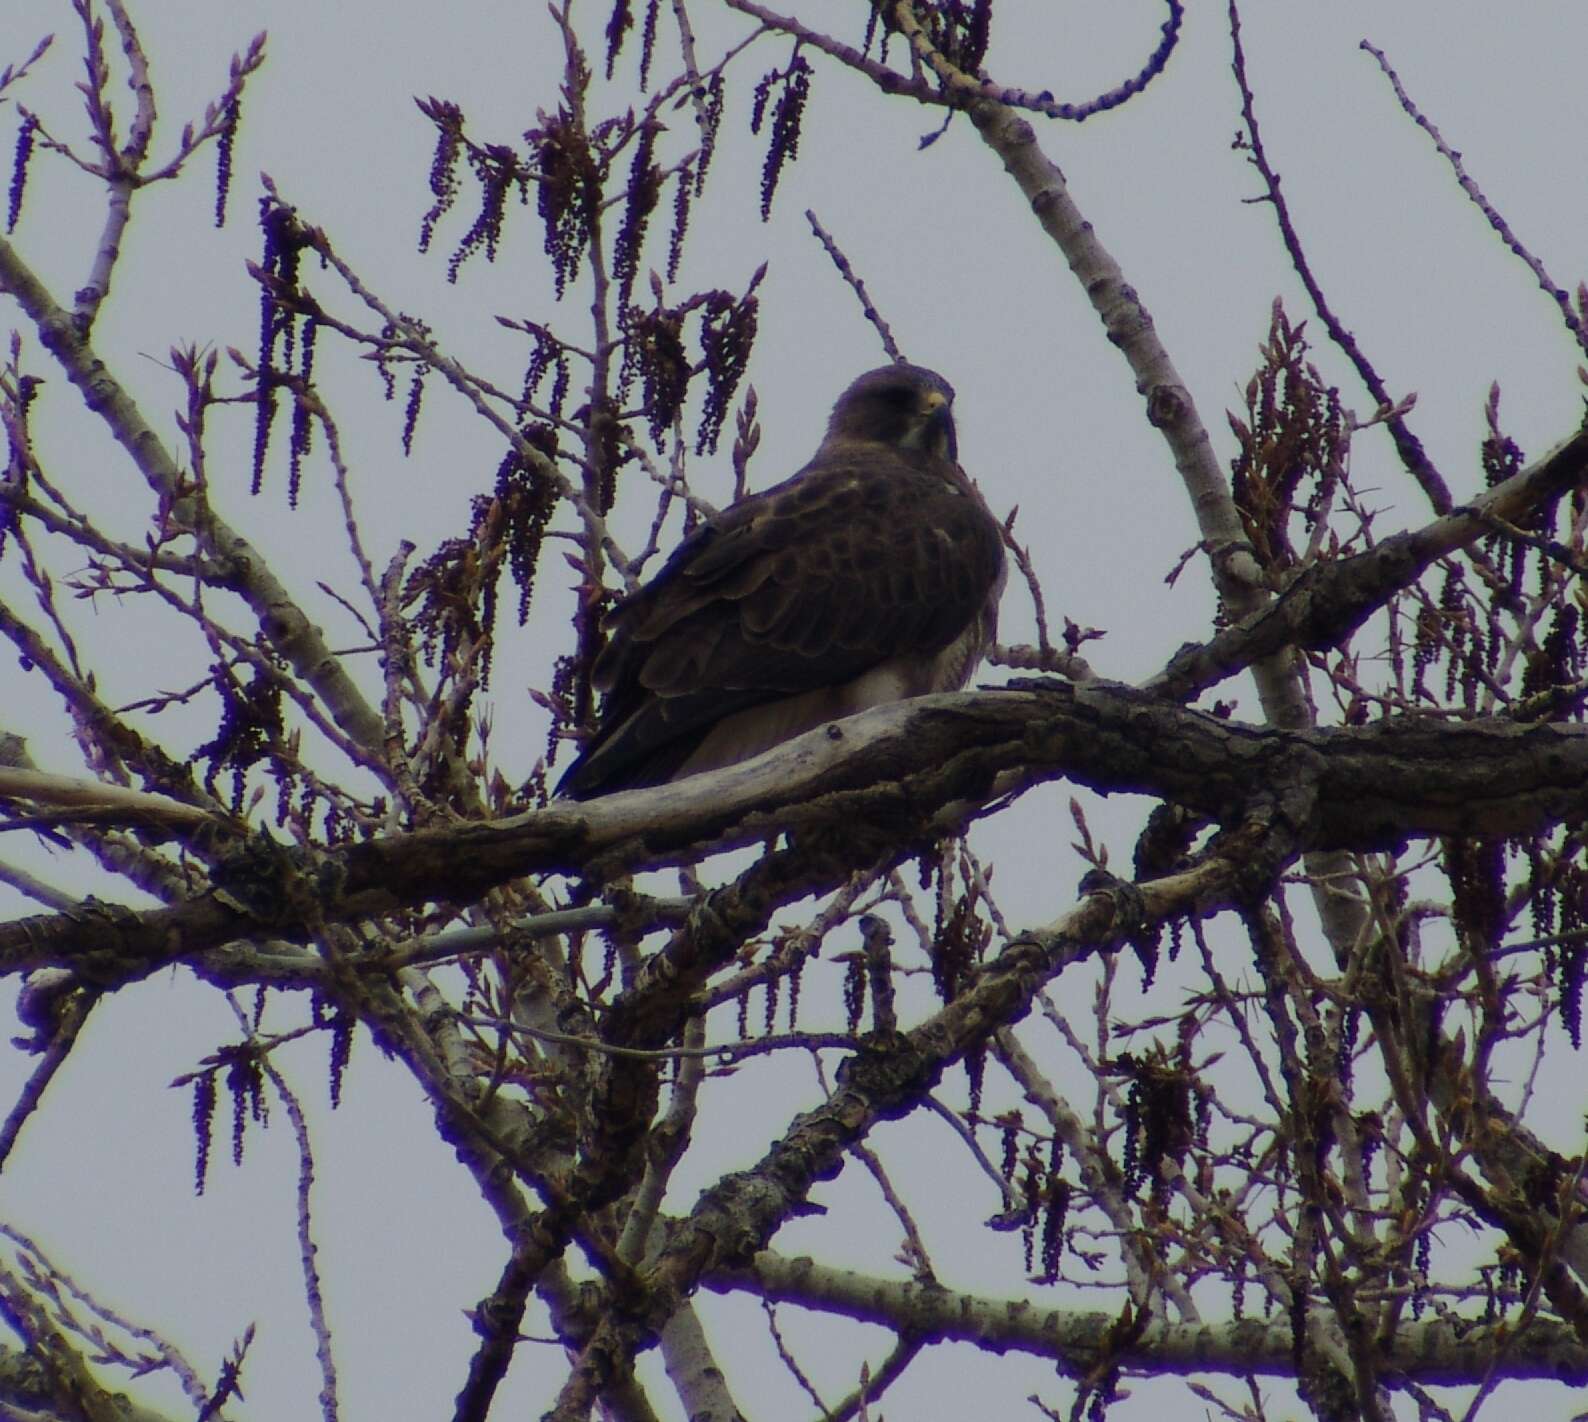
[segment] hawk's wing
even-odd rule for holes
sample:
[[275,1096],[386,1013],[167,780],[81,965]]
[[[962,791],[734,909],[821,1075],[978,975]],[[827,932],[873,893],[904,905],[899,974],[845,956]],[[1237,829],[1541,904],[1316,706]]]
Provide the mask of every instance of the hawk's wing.
[[698,528],[674,553],[654,580],[618,605],[608,619],[610,640],[593,669],[595,685],[606,693],[599,729],[562,782],[561,792],[582,798],[735,762],[816,725],[882,701],[961,686],[991,639],[1005,569],[1000,527],[958,465],[917,452],[858,442],[826,446],[806,469],[778,486],[739,502]]

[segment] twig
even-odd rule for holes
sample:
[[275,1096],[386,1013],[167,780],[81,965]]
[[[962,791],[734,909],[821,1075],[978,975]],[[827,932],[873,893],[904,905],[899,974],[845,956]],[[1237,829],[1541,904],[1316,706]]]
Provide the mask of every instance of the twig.
[[[1233,55],[1232,68],[1241,96],[1243,118],[1251,160],[1261,176],[1293,268],[1333,340],[1357,370],[1359,378],[1382,409],[1393,410],[1395,403],[1377,372],[1329,304],[1308,262],[1281,191],[1281,178],[1270,165],[1263,145],[1245,67],[1245,56],[1240,37],[1240,17],[1236,0],[1230,0],[1229,15]],[[1447,483],[1427,455],[1421,443],[1399,415],[1391,413],[1384,420],[1404,466],[1422,489],[1436,513],[1447,513],[1453,504]]]
[[[920,68],[910,78],[822,32],[769,9],[753,0],[724,0],[728,7],[760,21],[764,26],[790,35],[871,79],[885,94],[906,96],[926,105],[954,107],[984,98],[1054,118],[1078,122],[1120,106],[1142,91],[1164,68],[1177,43],[1184,12],[1181,0],[1166,0],[1169,16],[1162,26],[1162,41],[1137,73],[1113,89],[1080,104],[1058,102],[1046,91],[1037,93],[958,73],[927,41],[912,11],[905,5],[894,6],[900,27],[911,38],[913,62]],[[922,71],[928,64],[937,71],[942,88],[927,82]]]
[[1588,354],[1588,330],[1572,308],[1570,293],[1556,284],[1542,263],[1516,236],[1506,220],[1490,202],[1479,186],[1465,170],[1460,152],[1450,148],[1435,125],[1422,113],[1408,95],[1399,77],[1382,51],[1364,39],[1359,47],[1373,56],[1391,84],[1402,110],[1429,135],[1439,153],[1450,165],[1462,189],[1479,209],[1495,232],[1534,275],[1541,289],[1556,303],[1565,324],[1584,351]]
[[[0,1234],[17,1246],[32,1274],[48,1282],[58,1321],[73,1332],[101,1347],[108,1341],[96,1327],[92,1331],[60,1306],[59,1291],[63,1290],[88,1312],[151,1349],[162,1366],[171,1370],[196,1412],[202,1415],[208,1408],[209,1396],[195,1369],[177,1348],[151,1329],[135,1324],[97,1300],[54,1263],[32,1239],[10,1225],[0,1222]],[[146,1358],[143,1372],[154,1371]]]
[[[322,1386],[319,1398],[323,1417],[329,1422],[336,1422],[339,1412],[336,1374],[330,1329],[327,1322],[311,1224],[310,1194],[314,1179],[314,1162],[307,1125],[300,1104],[282,1076],[268,1058],[260,1058],[260,1065],[282,1099],[293,1128],[299,1152],[299,1172],[297,1188],[297,1232],[306,1303],[316,1343],[316,1353],[321,1372]],[[246,1025],[247,1018],[233,1001],[233,1005]]]
[[5,90],[26,77],[32,66],[46,53],[53,41],[53,34],[47,34],[41,39],[27,58],[16,65],[7,64],[0,72],[0,95],[4,94]]
[[23,1126],[38,1108],[45,1092],[74,1045],[91,1009],[98,1000],[98,993],[82,990],[67,993],[62,1001],[47,1044],[40,1060],[30,1075],[11,1111],[0,1128],[0,1172],[2,1172]]
[[821,224],[813,210],[807,209],[804,215],[835,266],[854,292],[861,305],[864,316],[876,329],[889,359],[895,362],[902,362],[904,358],[887,323],[873,303],[863,281],[856,273],[845,255]]
[[1000,1215],[1015,1215],[1022,1209],[1022,1203],[1013,1186],[982,1150],[971,1127],[962,1120],[959,1114],[939,1101],[929,1092],[921,1097],[921,1104],[935,1113],[958,1135],[979,1167],[999,1191],[1003,1202]]

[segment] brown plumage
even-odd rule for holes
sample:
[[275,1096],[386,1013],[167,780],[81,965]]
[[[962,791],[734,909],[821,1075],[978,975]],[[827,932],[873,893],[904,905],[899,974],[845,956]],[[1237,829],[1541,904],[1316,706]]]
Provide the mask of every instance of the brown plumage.
[[899,698],[962,687],[993,638],[1006,569],[999,525],[957,462],[950,385],[932,371],[900,363],[864,374],[840,396],[816,456],[792,479],[736,503],[691,532],[652,581],[618,604],[607,618],[608,643],[596,661],[592,681],[605,695],[598,728],[560,784],[559,792],[579,800],[736,763],[828,721]]

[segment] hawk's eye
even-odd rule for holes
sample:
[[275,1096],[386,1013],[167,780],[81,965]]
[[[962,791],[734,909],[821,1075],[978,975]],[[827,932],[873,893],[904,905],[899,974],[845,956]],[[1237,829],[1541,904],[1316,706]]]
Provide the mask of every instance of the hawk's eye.
[[901,411],[911,411],[916,407],[918,399],[916,391],[912,387],[905,385],[882,388],[878,393],[878,401],[890,409]]

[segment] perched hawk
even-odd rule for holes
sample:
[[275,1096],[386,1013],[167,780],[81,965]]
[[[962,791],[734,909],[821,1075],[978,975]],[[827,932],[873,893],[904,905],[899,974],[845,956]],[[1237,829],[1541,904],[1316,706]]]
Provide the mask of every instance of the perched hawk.
[[610,639],[593,667],[593,684],[605,694],[598,728],[560,784],[560,794],[583,799],[733,764],[831,720],[892,700],[962,687],[992,640],[1006,571],[1000,526],[957,461],[950,384],[930,370],[899,363],[861,375],[839,398],[815,457],[791,479],[736,503],[693,530],[649,583],[614,607],[606,623]]

